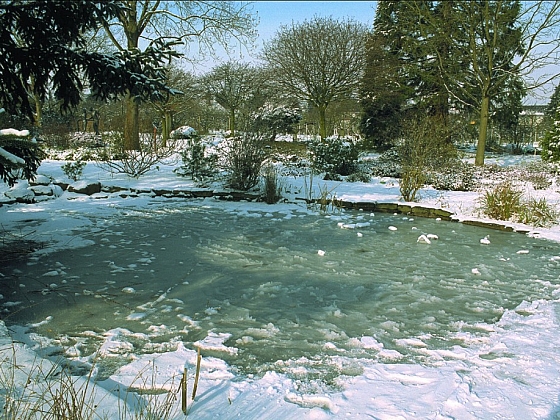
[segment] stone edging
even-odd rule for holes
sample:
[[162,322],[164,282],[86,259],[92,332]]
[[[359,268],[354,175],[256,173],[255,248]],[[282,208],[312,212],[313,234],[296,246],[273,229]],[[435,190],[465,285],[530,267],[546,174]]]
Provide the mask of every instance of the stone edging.
[[[81,189],[74,188],[72,185],[54,182],[53,184],[59,187],[63,190],[77,194],[84,194],[89,195],[96,199],[109,198],[103,193],[110,194],[118,193],[121,198],[136,197],[143,195],[151,195],[155,197],[176,198],[209,198],[213,197],[221,200],[234,201],[258,201],[262,196],[257,193],[251,193],[233,190],[215,190],[204,188],[183,189],[179,188],[170,189],[162,188],[155,189],[127,188],[111,185],[102,185],[98,182],[93,182],[86,185]],[[438,218],[442,220],[458,222],[469,225],[499,230],[526,234],[533,231],[529,228],[521,228],[512,226],[506,222],[495,221],[491,222],[485,220],[460,218],[451,212],[440,208],[425,207],[409,203],[383,202],[354,202],[338,200],[334,203],[328,202],[329,206],[333,204],[338,207],[350,210],[403,214],[414,217]],[[38,198],[42,197],[47,199],[56,197],[51,194],[40,194],[38,189],[31,186]],[[11,200],[0,203],[0,206],[4,204],[25,203],[30,201]],[[310,200],[301,198],[308,204],[318,204],[320,200]]]

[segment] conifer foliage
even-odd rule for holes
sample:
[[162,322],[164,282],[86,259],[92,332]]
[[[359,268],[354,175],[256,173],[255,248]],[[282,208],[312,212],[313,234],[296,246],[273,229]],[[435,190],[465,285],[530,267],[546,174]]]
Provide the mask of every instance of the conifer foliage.
[[[131,92],[138,97],[153,99],[171,93],[165,84],[165,74],[161,64],[166,59],[176,55],[169,44],[162,43],[150,45],[144,52],[132,51],[119,51],[109,54],[87,51],[84,35],[88,30],[95,30],[123,12],[123,6],[113,2],[96,2],[85,0],[62,1],[58,0],[28,0],[0,2],[0,101],[0,105],[11,115],[24,115],[33,123],[36,117],[33,112],[34,104],[29,101],[31,97],[42,100],[51,92],[59,102],[63,111],[77,105],[86,86],[96,98],[105,100],[119,97],[127,92]],[[17,157],[27,156],[26,162],[37,161],[29,158],[38,149],[34,143],[21,141],[10,143],[11,154]],[[18,159],[0,160],[0,170],[3,180],[13,183],[13,177],[8,174],[13,168],[8,163]],[[28,180],[34,176],[33,168],[26,163],[23,173]],[[0,151],[9,146],[0,138]]]
[[142,54],[133,52],[116,52],[110,55],[87,51],[84,33],[88,30],[93,30],[120,13],[123,8],[117,3],[109,2],[42,0],[3,2],[0,6],[0,77],[3,81],[0,91],[0,103],[11,114],[23,113],[33,119],[32,108],[27,97],[30,91],[43,99],[51,88],[64,109],[78,104],[86,80],[94,96],[103,99],[114,98],[130,90],[138,96],[151,97],[167,91],[164,82],[164,75],[161,63],[173,53],[167,45],[153,45]]

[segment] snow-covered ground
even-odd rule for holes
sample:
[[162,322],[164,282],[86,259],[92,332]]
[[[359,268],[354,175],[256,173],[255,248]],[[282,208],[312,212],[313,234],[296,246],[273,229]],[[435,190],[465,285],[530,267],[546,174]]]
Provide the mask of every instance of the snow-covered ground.
[[[557,300],[524,302],[516,310],[506,311],[499,322],[487,326],[489,335],[486,340],[467,348],[459,347],[442,355],[439,363],[429,366],[405,363],[378,363],[364,360],[360,367],[361,374],[348,376],[334,391],[318,393],[298,392],[298,384],[285,375],[272,371],[261,377],[238,377],[220,358],[206,357],[202,358],[202,374],[196,399],[188,416],[198,419],[419,419],[560,419],[560,286],[549,284]],[[74,233],[87,224],[92,213],[101,218],[115,214],[115,208],[126,202],[126,208],[141,210],[154,201],[167,201],[166,208],[182,204],[181,200],[156,197],[148,192],[124,197],[122,192],[101,192],[90,196],[53,189],[60,197],[31,204],[16,204],[0,207],[0,222],[3,230],[39,241],[48,241],[48,246],[35,252],[44,253],[86,245],[89,240],[77,238]],[[127,387],[149,368],[157,370],[156,384],[144,382],[145,386],[171,389],[176,386],[185,361],[191,367],[196,364],[196,353],[179,344],[173,351],[151,355],[141,355],[96,387],[98,410],[108,413],[106,418],[118,418],[123,406],[114,392],[118,386]],[[82,178],[87,181],[99,181],[103,185],[140,190],[163,189],[193,189],[196,185],[189,179],[176,176],[171,165],[162,165],[138,179],[105,172],[89,163]],[[0,356],[3,362],[15,358],[19,367],[17,377],[24,382],[28,371],[38,364],[42,338],[15,327],[9,331],[0,323]],[[336,193],[337,198],[346,201],[400,202],[398,180],[373,178],[370,183],[351,183],[314,180],[316,190],[326,187]],[[443,208],[454,213],[459,220],[480,218],[477,201],[479,193],[437,191],[427,187],[420,192],[422,206]],[[274,205],[274,210],[288,214],[305,208],[303,201],[309,181],[301,177],[288,177],[283,180],[287,201]],[[233,202],[207,198],[209,205],[218,208],[270,212],[272,207],[263,203]],[[70,183],[61,169],[61,161],[44,161],[38,173]],[[532,236],[560,242],[560,227],[533,229],[525,226]],[[544,196],[552,203],[560,203],[560,197],[554,182],[548,190],[527,191],[537,198]],[[222,346],[227,337],[209,334],[203,345],[208,348]],[[107,335],[106,347],[117,343],[116,337],[125,332],[116,330]],[[0,307],[8,308],[9,296],[3,296],[0,277]],[[495,163],[504,165],[514,163],[512,158],[494,158]],[[175,418],[183,418],[178,402]],[[363,346],[378,344],[364,339]],[[27,183],[21,182],[18,187],[23,191]]]

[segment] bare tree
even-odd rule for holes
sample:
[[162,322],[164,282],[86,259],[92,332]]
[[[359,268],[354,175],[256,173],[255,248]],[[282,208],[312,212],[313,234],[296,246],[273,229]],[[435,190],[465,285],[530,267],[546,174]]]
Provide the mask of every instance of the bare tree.
[[[255,22],[246,3],[223,1],[180,1],[118,0],[127,6],[126,12],[120,14],[117,20],[105,25],[105,30],[115,46],[120,50],[136,51],[140,49],[144,43],[151,44],[155,42],[168,43],[173,40],[185,43],[196,43],[201,50],[213,50],[214,44],[227,45],[233,38],[243,43],[253,37]],[[136,150],[140,149],[139,132],[139,100],[130,93],[125,99],[126,106],[125,125],[125,150]]]
[[257,107],[263,104],[256,103],[259,99],[259,92],[264,80],[258,70],[247,64],[242,64],[233,62],[230,62],[214,67],[208,75],[203,79],[203,89],[210,94],[215,101],[228,112],[229,118],[229,129],[233,137],[236,127],[237,114],[241,109],[246,108]]
[[[548,83],[560,74],[557,69],[558,57],[560,50],[559,34],[560,26],[560,3],[547,1],[521,2],[517,0],[500,0],[488,1],[454,1],[454,11],[453,22],[460,27],[464,37],[454,40],[453,47],[458,51],[457,58],[465,63],[466,71],[460,74],[451,71],[443,65],[449,59],[434,49],[440,63],[440,70],[447,83],[449,92],[457,99],[462,99],[478,107],[480,120],[475,165],[484,166],[484,160],[491,101],[502,89],[507,89],[518,80],[523,79],[526,90],[535,90]],[[435,34],[442,23],[420,7],[424,2],[414,2],[424,22],[431,26]]]
[[196,77],[177,66],[172,65],[167,68],[167,83],[170,88],[174,89],[176,95],[167,95],[164,100],[154,101],[151,104],[157,112],[161,121],[162,141],[162,146],[166,147],[170,134],[174,127],[174,119],[176,116],[181,117],[190,112],[196,107],[196,103],[200,98],[200,93],[195,87],[197,83]]
[[319,111],[320,136],[323,140],[327,136],[326,121],[326,110],[331,103],[348,97],[357,91],[364,66],[364,51],[367,29],[364,25],[352,20],[338,21],[331,18],[316,17],[311,20],[289,26],[282,26],[273,39],[265,45],[263,56],[278,84],[288,92],[300,99],[307,101]]

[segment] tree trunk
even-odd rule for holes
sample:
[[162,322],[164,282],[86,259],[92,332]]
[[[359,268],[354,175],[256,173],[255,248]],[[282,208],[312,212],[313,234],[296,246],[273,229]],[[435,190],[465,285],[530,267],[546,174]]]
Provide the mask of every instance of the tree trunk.
[[235,111],[233,108],[231,111],[230,109],[229,127],[229,129],[231,133],[231,137],[233,137],[235,134]]
[[[129,92],[125,99],[125,105],[126,109],[124,131],[124,150],[140,150],[139,129],[139,103]],[[127,1],[128,9],[124,12],[125,14],[121,19],[127,41],[127,50],[132,51],[137,49],[139,44],[140,32],[137,14],[137,0]]]
[[126,109],[125,114],[124,137],[124,148],[126,151],[131,150],[140,150],[139,127],[139,105],[135,98],[128,94],[125,99],[125,105]]
[[484,166],[485,150],[489,117],[489,107],[490,99],[488,95],[484,95],[481,102],[480,119],[479,136],[477,146],[477,150],[475,160],[475,166]]
[[35,117],[34,126],[39,129],[42,125],[43,111],[43,104],[41,100],[37,94],[34,94],[35,106]]
[[172,120],[173,120],[171,111],[166,110],[164,113],[162,129],[162,143],[163,147],[167,147],[167,141],[169,140],[171,131],[172,131]]
[[320,106],[318,107],[319,115],[319,134],[322,141],[327,137],[326,116],[326,106]]

